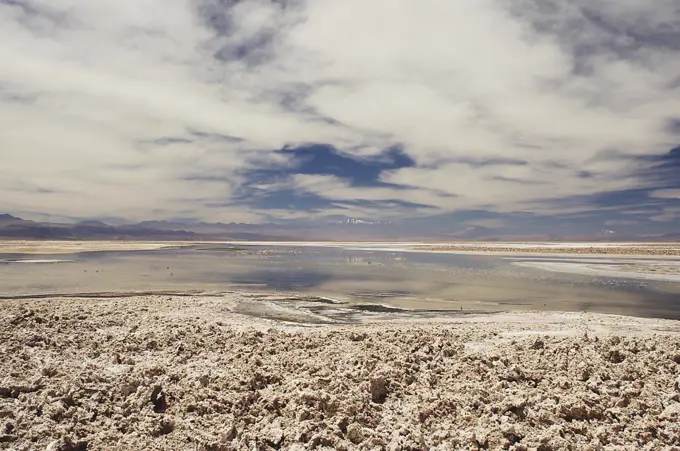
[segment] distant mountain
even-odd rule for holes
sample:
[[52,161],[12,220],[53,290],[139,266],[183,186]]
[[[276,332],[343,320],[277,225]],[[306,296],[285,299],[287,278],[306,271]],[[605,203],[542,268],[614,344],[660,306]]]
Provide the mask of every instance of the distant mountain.
[[310,239],[318,239],[322,235],[313,236],[314,229],[289,228],[273,224],[211,223],[197,222],[149,221],[128,225],[111,225],[101,221],[91,220],[83,221],[73,224],[29,221],[6,214],[0,214],[0,239],[43,239],[66,240],[184,240],[204,241],[215,240],[288,241]]
[[73,224],[38,222],[21,219],[8,214],[1,214],[0,219],[0,238],[11,239],[61,239],[84,240],[91,239],[114,240],[124,239],[183,240],[197,239],[198,235],[185,231],[170,231],[147,229],[135,226],[112,226],[99,221],[85,221]]
[[336,228],[330,227],[266,224],[216,223],[158,220],[129,225],[111,225],[101,221],[88,220],[72,224],[28,221],[9,215],[1,215],[5,220],[0,222],[0,239],[106,240],[176,240],[209,241],[241,240],[246,241],[288,241],[327,240],[349,241],[362,240],[398,240],[404,237],[415,237],[410,231],[396,226],[384,227],[393,223],[382,221],[368,221],[349,218]]
[[90,220],[91,221],[82,221],[75,224],[75,226],[86,227],[110,227],[109,225],[103,222]]
[[665,234],[660,237],[659,237],[658,241],[680,241],[680,233],[667,233],[669,234]]
[[453,228],[449,231],[428,229],[407,221],[397,223],[393,222],[354,218],[348,218],[324,226],[312,225],[296,225],[192,222],[186,221],[144,221],[137,224],[111,225],[102,221],[88,220],[73,224],[29,221],[7,214],[0,214],[0,239],[102,240],[229,241],[233,240],[254,241],[437,241],[445,242],[466,241],[555,241],[603,241],[629,242],[680,241],[680,233],[661,235],[627,235],[604,230],[594,234],[574,235],[540,234],[524,235],[506,234],[499,230],[475,225],[460,229]]
[[175,225],[168,221],[163,220],[159,221],[144,221],[137,224],[138,227],[150,229],[157,229],[161,230],[163,229],[174,228],[175,226],[179,227],[179,225]]
[[300,239],[299,235],[297,230],[273,224],[257,224],[231,223],[182,222],[168,221],[163,220],[159,221],[145,221],[136,225],[144,230],[165,231],[185,231],[193,233],[200,236],[204,239],[225,240],[223,239],[246,240],[279,240],[283,241]]
[[22,221],[22,219],[11,215],[9,214],[0,214],[0,223],[4,222],[17,221]]

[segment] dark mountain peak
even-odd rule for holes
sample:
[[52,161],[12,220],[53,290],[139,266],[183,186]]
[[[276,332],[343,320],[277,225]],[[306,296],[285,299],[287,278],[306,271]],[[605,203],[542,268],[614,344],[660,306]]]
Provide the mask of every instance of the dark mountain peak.
[[18,217],[13,216],[9,214],[6,214],[0,213],[0,221],[22,221],[22,219]]
[[170,223],[169,221],[165,220],[146,220],[148,221],[143,221],[138,224],[139,225],[147,225],[162,224],[166,224]]
[[161,229],[174,229],[181,228],[179,224],[170,221],[164,220],[150,220],[146,221],[142,221],[135,225],[138,227],[152,229],[160,228]]

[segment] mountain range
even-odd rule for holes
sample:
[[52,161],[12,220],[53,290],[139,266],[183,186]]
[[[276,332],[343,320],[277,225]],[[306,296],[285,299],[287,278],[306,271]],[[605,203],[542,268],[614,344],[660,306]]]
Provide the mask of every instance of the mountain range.
[[122,225],[112,225],[101,221],[91,220],[74,223],[42,222],[27,220],[6,213],[0,215],[0,239],[98,240],[157,240],[180,241],[222,241],[226,240],[261,241],[421,241],[429,242],[440,241],[647,241],[680,241],[680,233],[649,236],[619,235],[608,229],[595,234],[563,236],[554,234],[510,235],[500,233],[496,230],[478,226],[468,227],[447,232],[428,230],[413,224],[353,218],[346,218],[334,223],[319,225],[295,225],[192,222],[158,220]]
[[74,223],[42,222],[27,220],[7,214],[0,214],[0,239],[111,240],[244,240],[267,241],[330,240],[376,239],[381,237],[395,239],[404,234],[404,230],[386,231],[378,228],[390,223],[365,221],[351,218],[338,224],[330,224],[326,227],[310,226],[290,226],[273,224],[215,223],[156,220],[124,225],[112,225],[101,221],[91,220]]

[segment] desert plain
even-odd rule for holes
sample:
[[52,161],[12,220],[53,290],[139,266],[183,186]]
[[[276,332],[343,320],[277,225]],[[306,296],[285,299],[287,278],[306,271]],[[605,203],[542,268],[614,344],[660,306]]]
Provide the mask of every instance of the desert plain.
[[259,299],[247,291],[207,293],[115,294],[2,299],[0,313],[0,449],[57,451],[150,449],[231,450],[273,449],[418,450],[643,450],[680,449],[680,321],[587,313],[531,312],[444,315],[426,320],[401,313],[368,316],[353,323],[314,323],[296,318],[293,305],[287,315],[252,315]]

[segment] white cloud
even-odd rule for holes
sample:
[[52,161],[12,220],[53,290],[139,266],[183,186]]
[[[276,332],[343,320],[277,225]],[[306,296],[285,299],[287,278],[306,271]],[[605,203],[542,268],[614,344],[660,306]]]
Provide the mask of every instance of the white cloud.
[[650,220],[657,222],[676,222],[680,217],[680,206],[670,206],[662,208],[660,214],[649,217]]
[[[388,218],[403,216],[407,213],[413,216],[421,214],[434,213],[430,207],[444,207],[447,198],[435,195],[425,190],[413,188],[396,190],[388,187],[367,187],[363,186],[357,187],[352,186],[346,181],[334,176],[297,174],[293,177],[290,185],[303,192],[326,196],[332,200],[336,206],[340,205],[341,209],[328,209],[324,213],[354,216],[360,216],[365,215],[369,217],[381,216]],[[376,201],[389,204],[394,203],[393,207],[379,210],[356,206],[351,203],[356,200]],[[422,207],[415,206],[399,207],[398,202],[422,205]]]
[[[578,0],[556,3],[553,11],[545,11],[534,0],[462,0],[457,2],[389,0],[319,0],[289,3],[258,0],[237,3],[181,0],[29,0],[19,3],[0,2],[0,41],[12,43],[0,48],[0,211],[56,214],[77,217],[110,216],[149,218],[192,216],[203,219],[261,220],[268,214],[289,218],[301,213],[281,211],[249,211],[234,207],[215,208],[208,205],[229,204],[244,169],[281,159],[270,151],[291,143],[329,143],[362,158],[399,143],[418,165],[384,174],[383,181],[408,185],[411,189],[358,188],[336,178],[296,176],[289,185],[332,199],[336,204],[320,214],[372,213],[347,201],[398,200],[435,206],[442,212],[469,208],[550,212],[550,199],[646,186],[645,181],[633,175],[637,167],[628,160],[598,157],[604,152],[657,155],[671,148],[674,140],[663,130],[667,119],[680,110],[677,76],[680,70],[677,46],[631,40],[663,30],[672,38],[680,36],[680,13],[674,0],[585,2]],[[510,158],[525,161],[526,165],[472,165],[459,162],[469,156],[477,159]],[[397,207],[373,213],[388,216],[429,214],[427,209]],[[586,22],[583,7],[611,25],[608,30]],[[184,137],[192,140],[162,146],[151,143],[162,137]],[[190,130],[238,137],[238,141],[190,135]],[[611,34],[618,27],[638,34]],[[653,197],[678,198],[667,190]]]
[[638,225],[640,221],[626,220],[606,220],[604,225],[611,226],[631,226]]
[[464,224],[469,226],[478,227],[482,227],[492,229],[496,229],[505,227],[506,225],[505,221],[501,219],[495,218],[488,219],[484,219],[465,221]]
[[649,195],[654,198],[669,199],[680,199],[680,189],[664,189],[652,191]]

